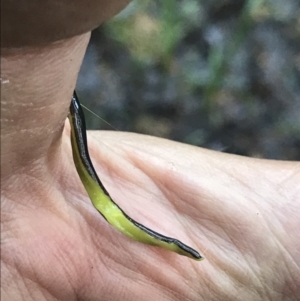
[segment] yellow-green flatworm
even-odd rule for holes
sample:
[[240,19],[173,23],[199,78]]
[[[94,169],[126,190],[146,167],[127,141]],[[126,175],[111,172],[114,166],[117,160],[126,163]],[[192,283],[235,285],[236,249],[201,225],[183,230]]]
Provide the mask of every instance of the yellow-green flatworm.
[[90,158],[87,143],[85,120],[81,106],[75,91],[74,92],[70,106],[69,119],[71,127],[71,142],[74,162],[79,176],[94,206],[98,211],[106,220],[109,223],[118,230],[127,236],[137,241],[147,244],[161,247],[196,260],[200,260],[204,258],[195,250],[176,239],[165,236],[154,231],[139,223],[126,214],[112,199],[97,175]]

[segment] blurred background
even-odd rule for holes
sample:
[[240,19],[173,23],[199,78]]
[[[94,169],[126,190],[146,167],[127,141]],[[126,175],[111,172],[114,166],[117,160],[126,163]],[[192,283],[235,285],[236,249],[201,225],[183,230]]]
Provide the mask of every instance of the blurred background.
[[[135,0],[123,12],[94,31],[84,61],[77,84],[77,92],[82,103],[120,131],[129,131],[162,137],[203,147],[241,155],[274,159],[300,160],[300,0]],[[88,129],[113,129],[98,118],[85,111]]]

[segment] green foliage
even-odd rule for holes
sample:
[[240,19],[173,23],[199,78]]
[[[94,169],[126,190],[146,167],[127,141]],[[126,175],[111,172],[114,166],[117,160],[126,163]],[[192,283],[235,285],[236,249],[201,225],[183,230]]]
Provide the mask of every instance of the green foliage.
[[[183,36],[187,33],[189,29],[197,24],[201,26],[201,22],[202,10],[201,1],[191,0],[176,1],[172,0],[163,0],[154,2],[148,0],[140,1],[136,0],[122,13],[107,23],[106,29],[116,40],[125,45],[132,55],[133,60],[140,65],[157,64],[161,66],[166,70],[172,69],[174,62],[174,53]],[[253,18],[258,16],[265,6],[265,0],[248,0],[245,5],[243,10],[239,17],[235,31],[229,42],[225,46],[222,44],[211,45],[208,56],[208,76],[204,77],[190,70],[184,72],[185,76],[184,80],[191,89],[202,88],[207,102],[205,107],[210,108],[209,103],[214,99],[214,95],[222,88],[230,59],[236,52],[243,42],[253,23]]]
[[181,8],[184,10],[183,14],[177,1],[169,0],[165,0],[156,2],[145,0],[143,1],[134,1],[120,16],[113,19],[105,26],[108,32],[118,41],[124,44],[129,50],[133,56],[134,60],[141,64],[157,63],[168,69],[172,63],[174,52],[186,29],[187,20],[193,12],[194,5],[188,6],[186,2],[192,3],[196,1],[184,1],[185,5]]
[[[119,63],[114,65],[114,77],[119,78],[117,87],[112,87],[112,90],[123,91],[116,101],[120,106],[120,112],[126,112],[126,129],[172,138],[198,145],[212,144],[216,147],[233,143],[239,154],[263,154],[268,157],[280,157],[285,152],[283,140],[285,135],[290,136],[285,145],[290,145],[289,156],[297,156],[297,148],[299,137],[299,88],[298,81],[299,52],[297,40],[299,36],[299,2],[295,0],[216,0],[212,1],[192,0],[135,0],[120,14],[104,25],[107,44],[101,46],[101,53],[105,54],[114,49],[119,49],[111,56],[107,56],[109,64],[113,56]],[[109,79],[105,84],[106,90],[115,84]],[[105,72],[100,72],[102,81],[105,81]],[[109,97],[109,103],[113,103],[115,95]],[[116,45],[115,40],[123,46]],[[131,127],[127,126],[130,119]]]

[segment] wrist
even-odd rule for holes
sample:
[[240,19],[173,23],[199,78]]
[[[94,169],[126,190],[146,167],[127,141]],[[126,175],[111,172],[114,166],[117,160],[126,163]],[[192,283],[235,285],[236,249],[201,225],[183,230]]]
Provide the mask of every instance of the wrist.
[[[61,133],[68,111],[71,98],[79,70],[89,38],[89,34],[43,47],[14,50],[1,59],[2,69],[1,79],[5,80],[1,87],[1,142],[2,146],[1,153],[1,186],[7,188],[3,181],[12,176],[18,174],[34,165],[40,167],[53,158],[60,144]],[[41,161],[41,165],[33,163]]]

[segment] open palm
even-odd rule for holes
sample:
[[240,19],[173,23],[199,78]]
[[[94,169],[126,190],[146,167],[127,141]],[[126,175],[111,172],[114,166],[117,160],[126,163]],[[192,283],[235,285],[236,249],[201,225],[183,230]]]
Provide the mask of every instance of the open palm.
[[11,219],[12,215],[3,204],[2,221],[6,222],[1,241],[3,269],[11,275],[11,281],[2,285],[4,296],[7,287],[22,282],[25,288],[35,288],[32,299],[45,300],[237,300],[296,300],[300,292],[299,265],[300,253],[299,189],[291,189],[299,179],[299,165],[290,163],[279,163],[250,159],[213,152],[165,140],[135,134],[91,132],[89,136],[90,153],[96,170],[115,201],[132,217],[145,225],[166,235],[177,238],[199,251],[206,259],[200,263],[160,248],[147,246],[129,239],[111,227],[93,207],[79,179],[72,161],[68,125],[64,132],[60,152],[55,166],[49,164],[49,177],[42,183],[33,178],[24,177],[24,182],[32,188],[32,195],[25,195],[20,197],[39,196],[43,201],[43,206],[12,207],[16,219]]

